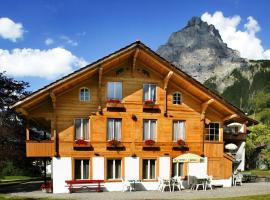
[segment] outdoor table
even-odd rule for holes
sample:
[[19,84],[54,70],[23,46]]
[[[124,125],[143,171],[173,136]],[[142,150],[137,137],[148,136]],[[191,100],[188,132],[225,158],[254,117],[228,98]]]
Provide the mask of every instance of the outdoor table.
[[133,184],[133,191],[136,191],[136,183],[140,183],[142,181],[140,180],[134,179],[130,179],[127,181]]
[[203,189],[206,190],[207,182],[209,178],[204,176],[205,177],[196,177],[196,178],[198,182],[203,184]]

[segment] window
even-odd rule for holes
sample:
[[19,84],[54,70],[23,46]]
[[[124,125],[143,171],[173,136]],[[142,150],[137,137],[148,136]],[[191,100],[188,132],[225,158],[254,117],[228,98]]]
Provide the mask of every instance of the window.
[[156,160],[154,159],[144,159],[143,162],[143,179],[155,179],[156,173]]
[[84,87],[85,88],[81,88],[80,91],[80,101],[89,101],[90,99],[90,92],[88,88]]
[[122,82],[108,82],[108,90],[107,94],[108,100],[121,100],[122,98]]
[[75,179],[89,179],[89,160],[75,160]]
[[176,141],[180,139],[183,140],[185,140],[185,122],[183,121],[179,121],[180,120],[176,121],[173,121],[173,141]]
[[156,101],[156,85],[154,84],[144,84],[143,87],[144,94],[143,99],[145,101]]
[[119,159],[114,159],[112,160],[107,160],[107,179],[120,179],[121,177],[121,160]]
[[107,122],[107,140],[116,140],[120,141],[121,139],[121,121],[123,120],[119,119],[108,119]]
[[174,92],[173,95],[173,104],[181,104],[182,100],[182,96],[180,92]]
[[85,140],[89,140],[89,119],[75,119],[75,140],[80,140],[78,139]]
[[172,177],[178,176],[177,177],[179,176],[183,176],[184,174],[184,167],[183,169],[184,164],[182,163],[173,163],[172,166]]
[[205,140],[212,141],[219,141],[219,123],[208,123],[210,124],[206,124],[205,127],[206,132],[205,135]]
[[157,120],[152,120],[150,119],[148,120],[149,119],[143,121],[143,140],[156,140],[156,124]]

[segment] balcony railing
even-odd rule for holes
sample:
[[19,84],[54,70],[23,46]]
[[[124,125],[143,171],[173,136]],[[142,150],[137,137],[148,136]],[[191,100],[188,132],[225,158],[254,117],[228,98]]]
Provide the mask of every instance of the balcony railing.
[[52,140],[45,140],[37,141],[30,140],[26,141],[26,156],[29,157],[52,157],[54,154],[54,144]]

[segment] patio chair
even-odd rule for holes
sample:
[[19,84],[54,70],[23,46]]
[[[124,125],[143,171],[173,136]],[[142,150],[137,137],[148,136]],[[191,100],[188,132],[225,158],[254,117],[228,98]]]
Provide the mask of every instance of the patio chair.
[[234,185],[237,186],[238,185],[242,186],[242,182],[243,176],[241,173],[237,173],[239,174],[235,175],[234,181]]
[[205,184],[197,179],[196,177],[193,177],[193,182],[191,188],[193,190],[197,190],[201,187],[204,191],[205,189]]
[[213,176],[208,176],[208,180],[207,180],[206,184],[205,188],[206,186],[205,190],[207,190],[207,188],[211,188],[209,189],[213,190],[212,184]]
[[182,181],[181,177],[174,177],[172,183],[172,191],[174,192],[176,186],[180,192],[181,190],[182,185]]
[[129,191],[127,190],[132,191],[133,188],[132,187],[131,183],[129,181],[122,179],[122,192]]
[[164,192],[166,188],[169,188],[170,193],[171,191],[171,187],[170,180],[168,179],[160,179],[160,183],[159,190],[162,192]]

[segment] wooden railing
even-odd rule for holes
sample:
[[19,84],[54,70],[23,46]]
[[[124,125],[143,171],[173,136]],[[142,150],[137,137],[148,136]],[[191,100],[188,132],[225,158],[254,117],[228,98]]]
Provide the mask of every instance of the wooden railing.
[[45,140],[37,141],[27,140],[26,143],[26,156],[29,157],[52,157],[54,154],[54,145],[53,140]]

